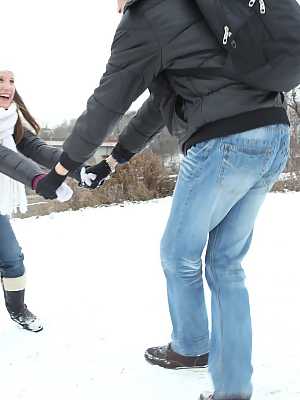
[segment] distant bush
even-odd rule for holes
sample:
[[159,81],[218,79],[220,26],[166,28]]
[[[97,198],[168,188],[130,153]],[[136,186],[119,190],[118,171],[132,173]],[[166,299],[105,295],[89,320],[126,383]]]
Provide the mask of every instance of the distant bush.
[[294,191],[299,192],[300,190],[300,172],[298,171],[296,172],[286,173],[281,175],[280,179],[275,183],[272,189],[273,192],[281,192]]
[[172,194],[175,184],[174,179],[169,179],[167,171],[164,167],[160,157],[149,150],[147,150],[136,156],[126,165],[117,167],[116,171],[109,180],[108,180],[99,188],[95,190],[90,190],[79,188],[75,182],[70,180],[69,183],[74,191],[73,197],[69,203],[69,208],[76,209],[91,206],[91,207],[103,204],[109,204],[118,203],[126,201],[143,201],[167,196]]
[[172,195],[175,184],[175,177],[169,177],[169,173],[164,166],[160,156],[154,153],[150,150],[147,150],[142,153],[132,158],[130,162],[123,166],[119,166],[111,178],[104,183],[100,188],[93,190],[79,188],[78,184],[75,180],[68,178],[67,182],[72,188],[74,192],[72,199],[68,202],[60,203],[57,201],[48,201],[39,196],[35,195],[34,192],[30,192],[31,204],[26,214],[17,213],[13,216],[20,218],[45,215],[55,212],[70,210],[75,210],[86,207],[94,207],[100,205],[106,205],[125,202],[123,201],[143,201]]
[[[80,208],[119,203],[126,201],[143,201],[172,195],[174,188],[176,179],[176,175],[170,177],[168,171],[163,165],[161,158],[150,150],[147,150],[142,153],[134,157],[130,162],[123,166],[118,167],[115,174],[98,189],[92,190],[79,188],[77,183],[73,179],[68,179],[68,182],[74,191],[74,195],[70,201],[65,203],[60,203],[56,201],[46,201],[39,197],[35,200],[35,205],[30,207],[28,213],[24,215],[18,213],[16,216],[21,218],[32,216],[46,215],[52,212],[64,211],[70,209],[76,210]],[[300,191],[300,172],[282,174],[279,180],[272,188],[272,192]]]

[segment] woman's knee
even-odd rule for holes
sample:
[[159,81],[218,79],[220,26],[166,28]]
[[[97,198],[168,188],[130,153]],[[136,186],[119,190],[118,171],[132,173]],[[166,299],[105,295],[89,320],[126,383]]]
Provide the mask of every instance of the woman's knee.
[[22,252],[17,255],[13,257],[11,257],[0,264],[0,268],[2,277],[9,278],[14,278],[18,277],[23,276],[25,272],[24,262],[24,256]]

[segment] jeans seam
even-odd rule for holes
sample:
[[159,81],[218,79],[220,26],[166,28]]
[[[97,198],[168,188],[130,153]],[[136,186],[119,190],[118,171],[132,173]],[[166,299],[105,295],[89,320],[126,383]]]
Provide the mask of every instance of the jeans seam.
[[215,232],[215,236],[213,241],[211,247],[209,258],[209,262],[211,271],[211,275],[213,280],[213,286],[215,286],[216,291],[217,301],[219,309],[220,321],[221,333],[220,331],[221,336],[221,340],[222,346],[220,346],[221,373],[223,373],[224,369],[223,340],[224,335],[223,322],[221,315],[221,311],[222,307],[221,306],[220,293],[220,289],[217,284],[215,269],[213,261],[213,255],[216,245],[217,239],[218,241],[218,235],[221,227],[219,224]]
[[[175,236],[177,237],[179,234],[183,224],[184,219],[183,217],[185,208],[190,198],[190,196],[193,190],[193,184],[195,183],[194,179],[195,173],[195,168],[193,168],[193,172],[192,177],[188,183],[188,190],[186,190],[186,195],[184,200],[183,207],[179,208],[181,209],[181,213],[179,216],[178,221],[179,219],[178,225]],[[175,249],[173,246],[173,250],[175,253]]]
[[[276,143],[277,147],[277,149],[276,154],[273,154],[273,158],[268,169],[267,167],[262,178],[263,184],[269,191],[272,186],[273,186],[276,181],[277,181],[280,174],[284,169],[289,157],[289,154],[283,154],[283,141],[285,140],[282,134]],[[270,169],[274,161],[279,155],[279,150],[280,152],[281,160],[280,168],[278,169],[278,173],[272,175],[271,179],[268,180],[265,176],[265,175]]]
[[222,136],[219,141],[219,145],[218,150],[220,153],[220,161],[218,167],[217,179],[217,183],[219,188],[222,187],[222,183],[224,170],[224,152],[225,148],[224,139]]

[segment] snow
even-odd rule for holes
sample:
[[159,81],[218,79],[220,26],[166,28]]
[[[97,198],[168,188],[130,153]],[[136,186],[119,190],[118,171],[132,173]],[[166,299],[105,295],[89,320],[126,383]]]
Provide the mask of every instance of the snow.
[[[167,198],[143,203],[105,207],[53,214],[49,216],[12,221],[17,236],[24,250],[28,277],[27,305],[44,320],[45,330],[39,334],[22,331],[10,321],[1,301],[0,308],[0,354],[1,398],[9,400],[46,400],[61,399],[84,400],[114,399],[147,400],[197,400],[200,392],[211,389],[207,372],[191,371],[168,371],[144,362],[143,354],[146,347],[165,344],[169,341],[170,326],[164,277],[159,263],[159,243],[168,215],[171,199]],[[252,306],[254,338],[254,379],[255,391],[253,399],[300,400],[300,350],[299,289],[300,285],[299,252],[300,193],[269,194],[258,219],[252,247],[245,261]]]

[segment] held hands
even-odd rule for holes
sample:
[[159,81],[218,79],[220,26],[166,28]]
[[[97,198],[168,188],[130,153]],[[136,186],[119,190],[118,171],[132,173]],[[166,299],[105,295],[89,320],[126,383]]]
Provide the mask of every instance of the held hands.
[[99,187],[103,184],[105,180],[109,179],[110,176],[114,171],[117,164],[117,161],[110,156],[105,160],[101,161],[101,162],[94,166],[84,167],[81,170],[81,186],[86,188],[93,189]]
[[72,189],[68,185],[64,183],[65,178],[66,180],[66,175],[61,175],[56,172],[54,168],[47,174],[41,175],[36,176],[33,180],[32,184],[32,188],[36,191],[36,193],[40,195],[46,199],[56,199],[61,202],[68,201],[72,197],[73,193]]
[[65,183],[63,182],[56,191],[57,199],[60,202],[64,202],[68,201],[72,198],[73,194],[73,190]]
[[[46,199],[56,199],[61,202],[68,201],[72,197],[73,193],[72,189],[66,184],[64,182],[67,176],[68,171],[64,169],[64,167],[59,164],[48,173],[36,176],[32,182],[32,188],[40,195]],[[75,179],[79,181],[79,186],[90,189],[94,189],[102,185],[110,176],[115,170],[115,168],[118,163],[111,155],[107,159],[94,166],[86,166],[80,169],[74,171],[73,176]]]

